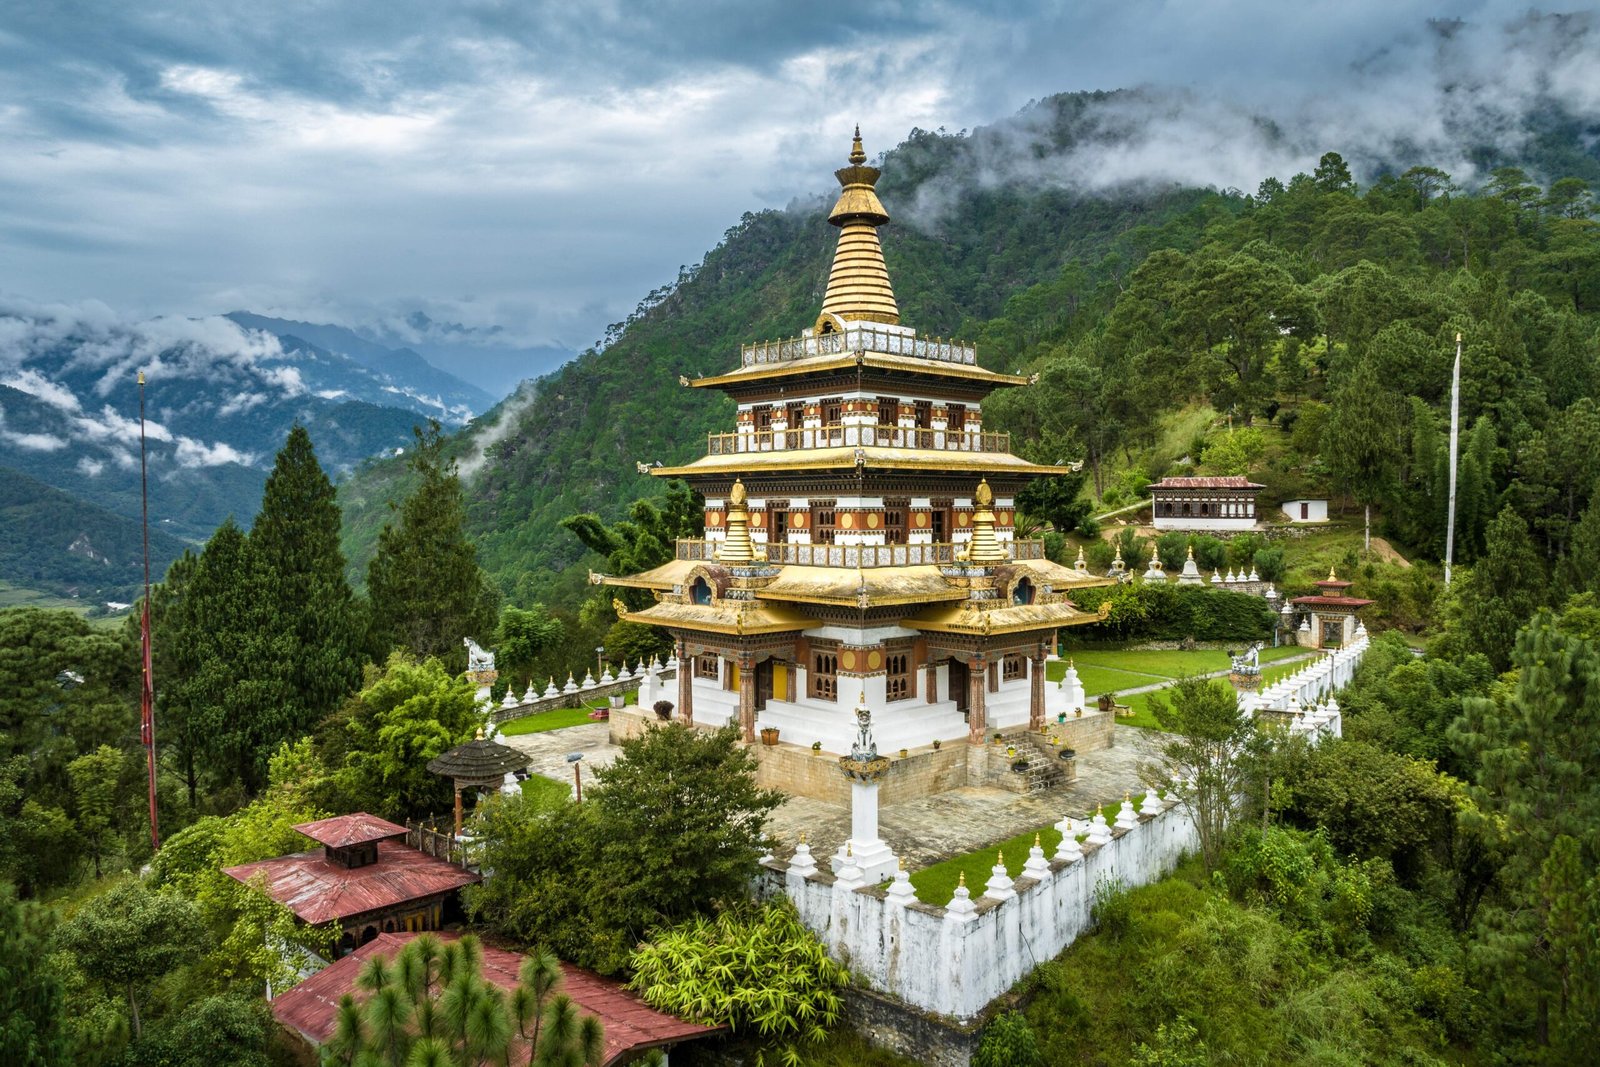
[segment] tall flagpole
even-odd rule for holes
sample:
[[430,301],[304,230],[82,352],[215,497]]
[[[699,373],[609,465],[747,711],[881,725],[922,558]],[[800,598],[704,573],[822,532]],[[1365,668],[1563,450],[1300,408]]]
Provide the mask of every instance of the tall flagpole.
[[1447,590],[1451,582],[1456,504],[1457,463],[1458,453],[1461,360],[1462,356],[1462,334],[1456,333],[1456,351],[1452,380],[1448,486],[1447,536],[1444,565],[1444,584]]
[[141,624],[142,681],[141,686],[141,740],[147,752],[148,797],[152,850],[159,850],[160,845],[157,810],[153,672],[152,655],[150,563],[148,532],[148,506],[144,394],[145,378],[141,370],[138,375],[140,422],[142,520],[143,536],[144,593]]

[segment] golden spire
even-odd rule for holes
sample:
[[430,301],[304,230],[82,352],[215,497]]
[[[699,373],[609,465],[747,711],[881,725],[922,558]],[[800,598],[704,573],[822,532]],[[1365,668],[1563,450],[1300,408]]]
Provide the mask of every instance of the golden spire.
[[1009,556],[1004,546],[995,538],[994,531],[995,516],[992,510],[993,492],[983,478],[974,495],[973,531],[966,555],[968,561],[975,564],[998,563],[1007,561]]
[[821,333],[837,325],[829,318],[899,324],[898,310],[876,229],[890,219],[874,189],[881,171],[866,165],[866,157],[857,127],[849,158],[850,166],[834,172],[843,189],[828,219],[841,230],[818,325]]
[[717,550],[717,561],[728,563],[753,562],[759,559],[749,534],[749,514],[746,508],[747,492],[740,479],[736,479],[728,497],[727,531],[722,545]]

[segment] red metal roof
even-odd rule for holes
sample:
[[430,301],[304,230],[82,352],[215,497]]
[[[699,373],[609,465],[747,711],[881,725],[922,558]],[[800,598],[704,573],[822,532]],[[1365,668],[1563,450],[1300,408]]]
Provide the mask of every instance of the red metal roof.
[[377,842],[378,861],[362,867],[346,868],[327,859],[321,849],[223,869],[225,873],[245,884],[263,876],[267,895],[291,909],[303,921],[314,924],[345,919],[405,902],[430,898],[479,881],[477,874],[431,856],[398,841],[382,840]]
[[332,847],[346,847],[367,842],[402,836],[407,833],[406,828],[367,813],[359,812],[296,825],[294,829],[320,843]]
[[1149,484],[1146,488],[1153,489],[1181,490],[1204,489],[1263,489],[1264,485],[1251,482],[1244,476],[1196,476],[1192,477],[1167,477],[1158,482]]
[[1354,609],[1373,604],[1373,600],[1341,596],[1312,595],[1293,598],[1292,603],[1314,606],[1339,607]]
[[[604,1026],[605,1065],[613,1064],[629,1053],[709,1035],[722,1029],[688,1022],[653,1008],[619,983],[562,962],[563,980],[559,990],[569,995],[581,1012],[596,1016]],[[392,959],[416,934],[383,934],[278,996],[270,1005],[276,1020],[318,1046],[328,1040],[335,1030],[338,1002],[347,993],[363,1002],[369,994],[355,986],[363,961],[374,954]],[[482,969],[484,978],[507,991],[516,987],[523,955],[484,944]],[[513,1045],[526,1059],[527,1044],[514,1038]],[[459,935],[448,932],[435,935],[447,941]]]

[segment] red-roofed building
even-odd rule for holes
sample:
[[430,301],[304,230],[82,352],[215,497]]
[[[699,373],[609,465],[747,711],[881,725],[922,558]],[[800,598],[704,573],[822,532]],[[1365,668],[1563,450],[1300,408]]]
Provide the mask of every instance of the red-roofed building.
[[1299,645],[1316,649],[1341,647],[1354,639],[1360,609],[1375,602],[1371,600],[1348,596],[1348,591],[1353,583],[1339,579],[1331,568],[1328,578],[1315,583],[1320,593],[1296,598],[1290,602],[1305,619],[1296,634]]
[[228,868],[223,871],[240,882],[256,886],[311,926],[336,921],[344,932],[336,951],[340,956],[384,933],[439,930],[454,907],[454,896],[462,886],[480,881],[477,873],[425,853],[405,843],[406,828],[361,812],[299,825],[294,828],[322,844],[322,848]]
[[1242,476],[1214,476],[1210,477],[1168,477],[1147,486],[1152,496],[1152,524],[1159,530],[1204,530],[1243,531],[1253,529],[1256,523],[1256,495],[1265,487]]
[[[719,1028],[690,1023],[653,1008],[621,984],[563,962],[563,980],[559,989],[573,999],[580,1012],[598,1017],[604,1029],[606,1067],[626,1063],[652,1048],[663,1048],[719,1032]],[[356,986],[356,979],[366,959],[376,954],[391,959],[416,935],[412,934],[383,934],[278,996],[270,1005],[275,1017],[288,1031],[297,1034],[314,1048],[326,1042],[334,1033],[339,1001],[346,993],[363,1002],[369,994]],[[484,979],[507,991],[517,987],[523,955],[484,944],[482,970]],[[513,1039],[513,1062],[519,1049],[523,1060],[527,1057],[526,1043]],[[449,940],[457,935],[445,932],[439,937]]]

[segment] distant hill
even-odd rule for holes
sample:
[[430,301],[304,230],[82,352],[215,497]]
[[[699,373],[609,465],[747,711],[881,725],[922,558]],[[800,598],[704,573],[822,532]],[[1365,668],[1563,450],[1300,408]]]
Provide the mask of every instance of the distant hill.
[[97,309],[31,308],[0,302],[4,341],[0,348],[0,464],[131,519],[138,516],[139,370],[145,370],[152,523],[185,539],[202,540],[229,514],[248,524],[256,512],[266,472],[293,423],[308,426],[323,464],[336,476],[367,458],[411,445],[413,427],[432,417],[457,427],[471,417],[481,393],[462,383],[441,397],[436,388],[446,377],[412,356],[431,376],[421,385],[401,376],[402,362],[383,373],[298,337],[248,328],[227,318],[120,321]]
[[[92,602],[96,605],[132,603],[142,588],[142,547],[140,523],[39,482],[15,470],[0,467],[0,581]],[[157,579],[184,550],[185,542],[161,529],[151,531],[152,573]]]
[[403,394],[418,400],[436,402],[441,411],[455,416],[440,421],[460,423],[462,411],[468,416],[488,409],[504,392],[493,394],[437,367],[415,351],[407,347],[395,348],[376,343],[343,326],[303,322],[269,317],[245,311],[234,311],[224,316],[247,329],[259,330],[275,335],[289,347],[300,339],[324,351],[348,358],[376,374]]

